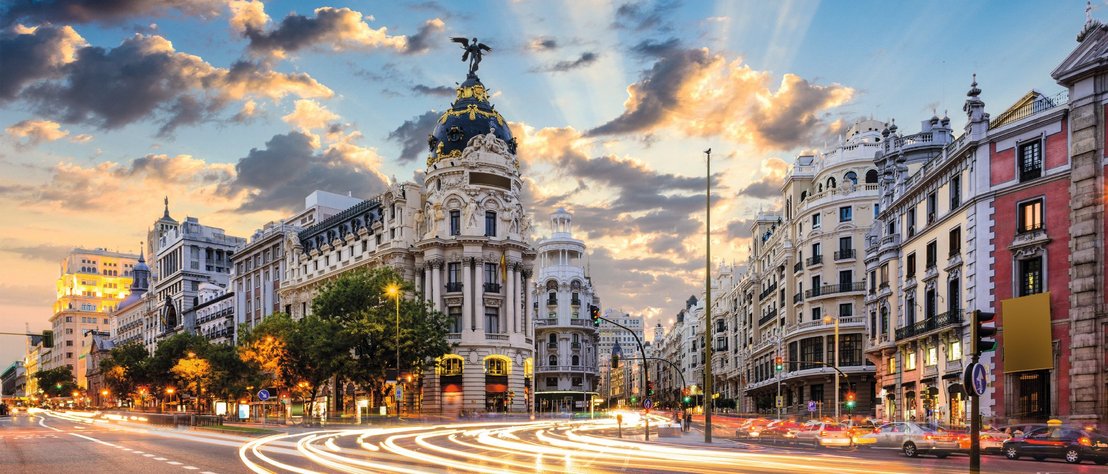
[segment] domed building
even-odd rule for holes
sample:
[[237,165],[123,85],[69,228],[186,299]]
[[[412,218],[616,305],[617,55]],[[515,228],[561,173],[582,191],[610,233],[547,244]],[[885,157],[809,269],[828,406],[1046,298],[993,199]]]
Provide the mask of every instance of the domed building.
[[[505,120],[489,101],[487,89],[472,72],[456,91],[456,99],[441,116],[428,138],[429,154],[423,182],[394,182],[388,190],[301,230],[287,244],[287,270],[281,283],[280,298],[294,318],[309,313],[312,298],[323,282],[344,271],[388,265],[398,270],[440,311],[449,316],[453,324],[447,338],[458,346],[425,374],[421,387],[406,387],[400,409],[453,416],[463,412],[528,412],[532,400],[533,356],[532,322],[527,319],[534,253],[530,241],[531,222],[519,198],[522,186],[515,142]],[[353,401],[340,399],[331,404],[334,410],[348,410]],[[346,387],[337,393],[355,394],[358,387]]]

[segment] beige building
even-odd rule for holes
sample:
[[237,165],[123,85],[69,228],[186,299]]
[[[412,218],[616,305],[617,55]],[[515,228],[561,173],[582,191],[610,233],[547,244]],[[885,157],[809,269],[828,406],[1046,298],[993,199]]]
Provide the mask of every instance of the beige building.
[[85,351],[80,345],[86,331],[108,332],[110,328],[110,314],[123,299],[127,297],[132,280],[132,270],[139,256],[100,249],[74,249],[61,263],[60,275],[56,283],[57,299],[54,305],[54,313],[50,320],[55,335],[54,346],[49,357],[42,360],[41,371],[66,366],[72,370],[79,386],[86,387],[85,372],[76,370],[80,355]]

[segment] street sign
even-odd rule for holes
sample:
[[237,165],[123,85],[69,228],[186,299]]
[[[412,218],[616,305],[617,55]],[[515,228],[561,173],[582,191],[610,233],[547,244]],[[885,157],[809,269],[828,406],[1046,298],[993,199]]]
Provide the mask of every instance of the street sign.
[[257,398],[261,401],[267,401],[270,397],[271,396],[268,390],[264,389],[262,389],[257,392]]
[[395,389],[395,397],[397,401],[403,400],[402,399],[402,387],[401,385],[397,385]]
[[817,402],[813,400],[811,400],[807,402],[807,411],[812,412],[816,412],[817,410]]
[[651,409],[653,406],[653,401],[649,398],[645,398],[642,404],[643,408],[647,409]]
[[783,396],[778,395],[776,398],[776,406],[777,408],[781,408],[784,406],[783,401]]
[[966,369],[964,376],[964,381],[965,385],[972,387],[972,390],[978,397],[984,394],[988,385],[987,372],[984,366],[979,363],[971,363]]

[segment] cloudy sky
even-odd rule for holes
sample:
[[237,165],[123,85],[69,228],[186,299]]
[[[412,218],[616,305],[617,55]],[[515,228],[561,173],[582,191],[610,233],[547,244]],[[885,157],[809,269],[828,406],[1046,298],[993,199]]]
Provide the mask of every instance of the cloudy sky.
[[[369,198],[394,176],[408,180],[423,166],[427,133],[467,71],[450,36],[476,36],[493,47],[479,73],[519,139],[529,205],[543,234],[547,215],[558,206],[574,212],[578,231],[590,246],[590,269],[605,306],[648,316],[648,324],[669,321],[704,277],[704,150],[713,148],[713,257],[741,264],[747,256],[748,220],[760,209],[774,209],[776,187],[797,152],[820,148],[861,117],[897,118],[903,132],[915,132],[918,121],[948,110],[957,129],[965,123],[961,108],[972,73],[976,72],[989,110],[996,114],[1033,87],[1051,94],[1059,89],[1048,73],[1073,46],[1084,17],[1082,0],[968,2],[664,1],[627,3],[591,1],[389,2],[210,0],[10,0],[0,7],[0,210],[0,330],[45,329],[60,258],[74,245],[136,251],[168,193],[174,217],[193,216],[240,236],[300,208],[305,195],[317,188]],[[0,345],[0,362],[20,357],[23,341]]]

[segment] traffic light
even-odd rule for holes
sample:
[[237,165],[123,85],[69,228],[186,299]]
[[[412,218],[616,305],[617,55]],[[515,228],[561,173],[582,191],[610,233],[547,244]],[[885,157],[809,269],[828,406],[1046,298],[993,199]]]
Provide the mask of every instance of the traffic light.
[[589,304],[589,308],[590,318],[592,319],[594,326],[600,326],[601,322],[600,315],[600,308],[594,305]]
[[973,332],[972,343],[972,353],[978,355],[984,352],[995,351],[997,344],[995,337],[997,331],[995,325],[989,326],[984,325],[993,321],[995,317],[995,313],[991,312],[984,312],[976,309],[973,314],[974,321],[970,328]]
[[45,348],[52,348],[54,344],[54,332],[51,330],[44,330],[42,333],[42,346]]
[[619,361],[620,355],[617,353],[613,353],[611,357],[611,368],[616,369],[619,367]]
[[851,410],[855,407],[856,401],[856,396],[855,392],[847,392],[846,397],[846,407]]
[[655,392],[654,387],[655,387],[654,382],[655,381],[648,381],[647,383],[646,390],[646,394],[648,397],[653,396]]
[[779,372],[784,370],[784,362],[783,357],[779,356],[775,358],[775,370]]
[[637,403],[638,399],[637,396],[633,395],[631,397],[631,403]]
[[686,396],[683,397],[683,403],[687,405],[691,403],[691,397],[690,397],[686,395]]

